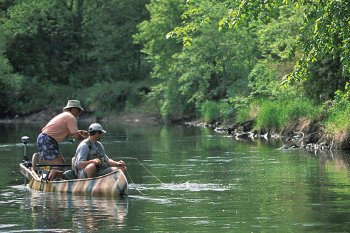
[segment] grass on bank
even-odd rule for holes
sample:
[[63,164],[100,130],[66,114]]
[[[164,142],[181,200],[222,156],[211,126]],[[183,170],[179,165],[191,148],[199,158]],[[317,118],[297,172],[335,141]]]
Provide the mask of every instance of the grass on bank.
[[270,129],[275,132],[281,131],[286,124],[293,121],[297,120],[301,118],[314,119],[318,119],[320,115],[321,109],[320,107],[313,104],[310,100],[302,99],[290,99],[288,100],[265,101],[260,104],[260,111],[257,115],[256,120],[256,129],[261,130],[265,129],[266,130]]
[[334,137],[350,137],[350,124],[349,120],[350,112],[350,103],[349,101],[350,93],[348,90],[348,83],[345,92],[339,91],[336,92],[335,99],[331,102],[328,103],[326,107],[328,114],[327,118],[324,123],[326,131],[328,134]]
[[343,111],[339,111],[339,110],[329,112],[329,114],[327,119],[325,122],[325,126],[327,133],[334,136],[335,134],[339,133],[343,133],[350,132],[350,124],[349,120],[350,112],[350,106],[346,107],[348,108],[343,109]]
[[295,99],[281,100],[276,100],[272,101],[267,99],[261,100],[255,100],[244,107],[235,108],[226,103],[220,103],[208,101],[203,104],[201,110],[201,118],[207,122],[211,122],[216,119],[220,119],[229,122],[231,121],[227,118],[233,118],[234,114],[234,122],[243,122],[247,120],[255,119],[256,121],[255,129],[260,130],[267,130],[275,132],[279,132],[286,124],[292,121],[303,117],[310,119],[318,119],[321,112],[321,107],[316,105],[311,101],[306,99],[296,98]]
[[320,120],[320,122],[323,126],[327,135],[340,140],[347,140],[350,136],[350,123],[349,119],[350,113],[350,103],[346,94],[342,95],[338,93],[338,95],[335,100],[324,105],[316,105],[310,100],[298,98],[294,99],[270,101],[264,100],[256,100],[252,102],[246,107],[238,110],[236,118],[237,122],[242,122],[251,119],[255,119],[256,123],[255,128],[258,130],[269,129],[277,132],[281,130],[287,123],[304,117],[313,120]]

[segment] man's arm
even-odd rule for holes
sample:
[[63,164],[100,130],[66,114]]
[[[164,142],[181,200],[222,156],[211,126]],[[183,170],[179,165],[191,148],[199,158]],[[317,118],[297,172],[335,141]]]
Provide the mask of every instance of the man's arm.
[[125,165],[124,161],[121,160],[117,161],[112,160],[114,159],[109,159],[108,162],[109,165],[113,167],[125,167]]
[[78,130],[78,131],[77,133],[73,133],[72,135],[75,139],[80,140],[82,140],[88,137],[88,132],[85,130]]

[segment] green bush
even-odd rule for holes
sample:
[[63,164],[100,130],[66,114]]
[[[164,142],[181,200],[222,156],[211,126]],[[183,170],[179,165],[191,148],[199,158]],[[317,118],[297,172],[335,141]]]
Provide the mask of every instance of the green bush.
[[251,100],[251,99],[247,97],[245,98],[237,98],[230,101],[234,104],[234,106],[236,113],[235,118],[235,122],[243,122],[248,120],[255,119],[260,108],[260,104],[255,100]]
[[314,105],[311,101],[301,98],[297,98],[295,99],[283,100],[271,101],[267,101],[261,102],[260,110],[257,116],[256,123],[256,127],[261,130],[262,129],[270,129],[274,131],[280,130],[288,123],[292,121],[305,117],[309,119],[315,119],[319,117],[320,113],[320,108]]
[[123,111],[127,106],[130,107],[136,106],[143,102],[146,94],[139,89],[145,85],[144,83],[132,83],[124,81],[120,82],[105,82],[97,83],[91,87],[80,93],[80,98],[89,111],[93,112],[98,117],[103,115],[107,113],[118,113]]
[[350,130],[350,124],[349,120],[350,112],[350,103],[349,106],[347,108],[340,110],[335,110],[330,113],[326,122],[325,123],[326,132],[332,135],[333,135],[338,132],[349,132]]
[[210,122],[220,117],[220,110],[218,104],[215,102],[209,101],[205,101],[201,106],[200,110],[201,114],[201,118],[206,122]]
[[259,129],[269,129],[276,130],[280,129],[283,125],[283,108],[276,102],[272,102],[269,101],[262,103],[261,108],[258,114],[256,121],[256,127]]
[[344,92],[340,91],[335,92],[335,98],[328,110],[328,117],[324,123],[325,124],[326,132],[332,135],[333,135],[338,132],[349,132],[350,130],[350,124],[349,120],[350,112],[350,105],[349,98],[350,94],[348,88],[348,83]]
[[88,103],[90,109],[97,113],[101,113],[116,112],[123,111],[125,107],[128,94],[131,87],[131,84],[127,82],[117,82],[113,83],[107,82],[97,83],[90,88],[90,93],[89,97],[90,103]]
[[200,107],[200,111],[201,117],[204,121],[208,123],[213,121],[215,120],[219,120],[230,121],[231,117],[233,119],[234,109],[229,103],[225,102],[205,101]]
[[75,99],[79,91],[74,88],[70,86],[62,85],[55,85],[48,83],[39,82],[34,78],[26,78],[21,81],[18,85],[18,90],[16,94],[20,99],[20,101],[16,101],[13,105],[17,114],[25,115],[40,111],[44,109],[50,109],[56,111],[61,111],[64,106],[69,99]]

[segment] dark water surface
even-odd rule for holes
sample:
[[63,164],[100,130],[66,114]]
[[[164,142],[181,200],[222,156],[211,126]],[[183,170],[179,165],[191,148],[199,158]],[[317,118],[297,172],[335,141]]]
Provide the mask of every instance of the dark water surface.
[[[41,126],[37,124],[0,124],[0,171],[2,179],[0,181],[0,232],[186,232],[350,232],[350,196],[349,165],[346,154],[310,154],[302,150],[280,151],[277,144],[258,142],[239,142],[205,129],[178,126],[104,125],[108,132],[102,140],[109,156],[115,159],[121,158],[127,163],[128,171],[127,175],[130,185],[130,197],[118,199],[110,199],[37,192],[29,190],[23,185],[23,178],[18,171],[18,163],[23,158],[23,149],[19,138],[24,135],[31,137],[27,150],[29,156],[36,151],[35,140]],[[60,146],[68,162],[73,155],[78,143],[66,141]]]

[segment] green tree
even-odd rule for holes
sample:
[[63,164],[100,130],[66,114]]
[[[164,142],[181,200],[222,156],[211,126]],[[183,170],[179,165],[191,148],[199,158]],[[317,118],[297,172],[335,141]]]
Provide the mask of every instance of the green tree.
[[136,43],[140,44],[143,48],[142,50],[146,55],[148,60],[152,65],[152,70],[151,74],[152,78],[156,79],[157,85],[153,89],[153,97],[159,104],[163,117],[169,119],[181,119],[184,115],[184,111],[183,98],[179,90],[178,79],[180,74],[176,62],[176,57],[182,48],[181,41],[171,38],[167,39],[166,36],[168,32],[177,25],[181,23],[181,16],[184,6],[183,1],[177,0],[173,0],[159,1],[153,0],[146,6],[150,14],[150,19],[142,22],[138,27],[139,31],[134,37]]
[[[178,81],[182,95],[185,96],[185,104],[190,111],[185,114],[194,116],[208,100],[213,101],[230,100],[236,97],[245,96],[249,94],[248,79],[248,75],[256,61],[256,48],[255,29],[246,27],[240,30],[223,32],[218,31],[213,25],[215,21],[207,22],[208,25],[201,28],[191,42],[191,46],[184,47],[182,52],[178,54],[176,63],[180,74]],[[220,13],[220,7],[214,11]]]
[[86,14],[84,22],[84,41],[83,52],[84,56],[88,62],[84,65],[79,67],[79,78],[75,81],[83,80],[87,83],[93,83],[97,81],[138,81],[147,79],[150,69],[149,64],[145,62],[144,57],[140,50],[140,45],[133,43],[133,36],[137,31],[137,25],[144,20],[148,18],[148,13],[144,5],[150,1],[147,0],[115,0],[111,1],[99,1],[86,6]]
[[[309,1],[301,0],[293,0],[245,1],[236,1],[230,0],[225,2],[219,2],[215,1],[206,5],[201,3],[208,1],[188,1],[187,10],[184,14],[186,23],[180,27],[175,28],[172,33],[182,37],[189,41],[193,38],[201,26],[207,22],[208,12],[212,5],[221,5],[226,7],[227,9],[218,22],[218,28],[221,30],[234,30],[247,24],[258,21],[264,24],[268,24],[279,18],[283,15],[284,6],[298,9],[302,12],[304,20],[298,31],[299,39],[298,41],[301,53],[300,60],[292,73],[284,79],[284,84],[294,84],[298,83],[305,86],[304,90],[310,94],[310,90],[314,96],[321,90],[325,89],[325,93],[320,93],[324,96],[328,96],[338,88],[344,89],[345,80],[348,80],[350,66],[348,41],[350,37],[349,28],[350,6],[347,0],[332,0],[328,1],[314,0]],[[322,73],[321,77],[330,76],[334,73],[335,66],[340,68],[341,76],[338,72],[333,80],[329,78],[321,82],[307,82],[310,77],[316,81],[319,77],[314,76]],[[326,65],[326,68],[321,64],[331,60],[333,65]],[[314,86],[312,83],[317,84],[323,84]]]
[[83,2],[82,0],[72,1],[73,5],[68,5],[68,1],[40,1],[19,1],[16,5],[9,9],[8,18],[3,27],[3,30],[7,37],[6,54],[15,72],[28,77],[37,77],[39,81],[46,82],[51,82],[57,84],[69,84],[69,76],[72,72],[73,67],[79,62],[71,56],[77,50],[81,44],[81,40],[79,33],[81,26],[82,14],[81,10]]
[[[116,82],[120,81],[137,82],[148,80],[149,66],[140,50],[140,46],[133,43],[132,35],[137,31],[136,25],[148,17],[145,5],[149,0],[135,1],[118,0],[106,1],[95,1],[73,0],[57,1],[35,0],[18,0],[13,2],[8,1],[0,5],[5,10],[1,12],[1,29],[2,33],[0,42],[1,54],[4,65],[0,67],[1,71],[20,78],[16,78],[17,87],[16,96],[12,95],[13,99],[21,98],[16,104],[20,112],[29,112],[41,109],[56,101],[57,96],[62,96],[62,90],[77,90],[70,93],[77,98],[80,90],[90,87],[99,82]],[[11,78],[5,79],[5,75],[0,78],[1,83],[12,83]]]

